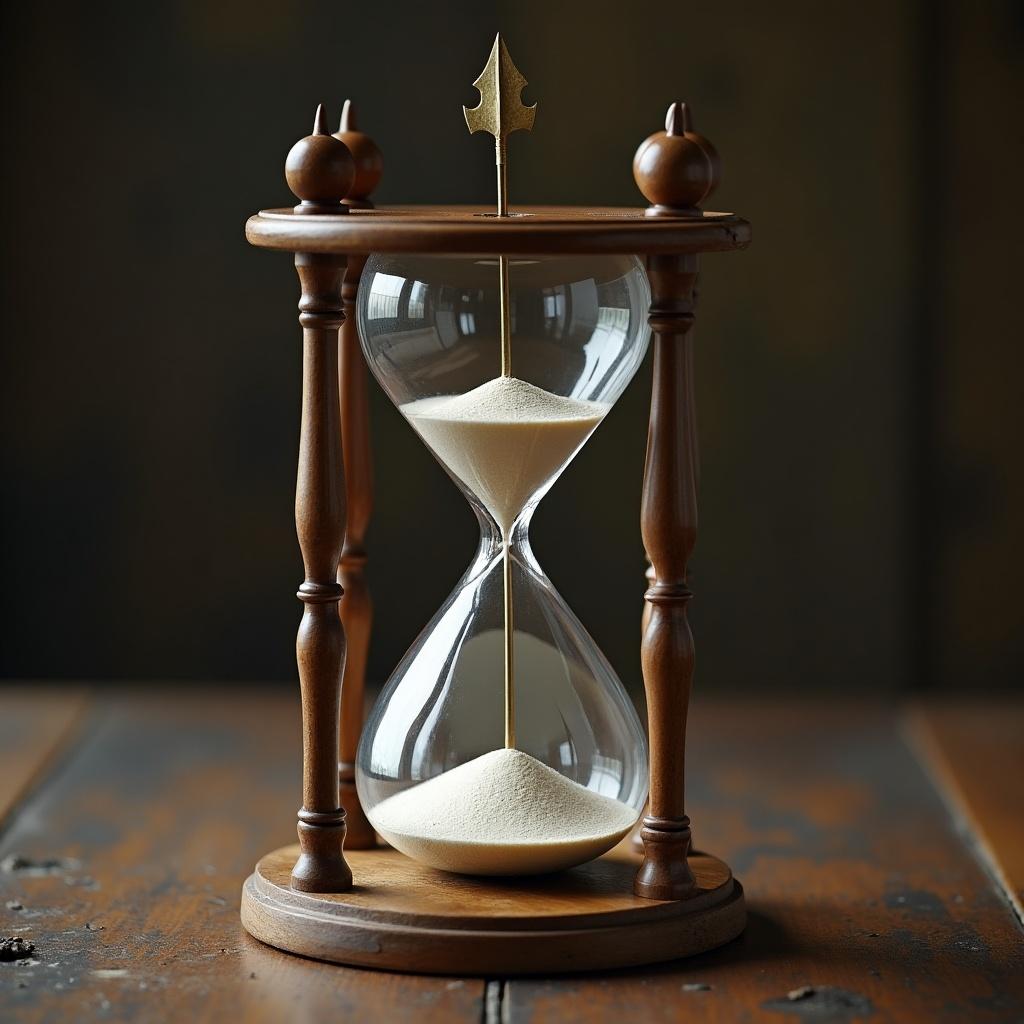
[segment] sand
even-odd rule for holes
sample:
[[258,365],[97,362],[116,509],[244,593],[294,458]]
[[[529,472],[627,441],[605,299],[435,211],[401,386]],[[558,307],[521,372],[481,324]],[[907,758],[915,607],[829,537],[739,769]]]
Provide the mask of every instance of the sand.
[[481,500],[506,538],[525,504],[562,469],[611,407],[607,404],[562,397],[513,377],[497,377],[464,394],[426,398],[401,405],[400,410],[449,469]]
[[612,848],[633,827],[639,812],[619,801],[584,788],[521,750],[501,749],[483,755],[379,802],[368,814],[373,826],[392,846],[420,862],[443,870],[476,875],[522,875],[560,870],[591,860]]
[[[586,789],[519,749],[495,750],[381,801],[367,814],[375,828],[395,848],[421,862],[440,869],[467,874],[502,875],[534,874],[562,869],[591,860],[614,846],[632,828],[638,813],[619,801]],[[609,410],[608,404],[562,397],[513,377],[497,377],[464,394],[432,397],[404,404],[399,408],[444,464],[477,496],[497,523],[507,543],[513,525],[527,503],[560,472]],[[511,676],[506,677],[506,694],[511,686]]]

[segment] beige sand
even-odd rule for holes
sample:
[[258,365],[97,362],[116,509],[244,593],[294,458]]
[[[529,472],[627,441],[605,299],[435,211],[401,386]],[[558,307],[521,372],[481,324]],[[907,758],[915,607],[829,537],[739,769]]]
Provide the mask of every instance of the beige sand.
[[[627,805],[578,785],[521,750],[495,750],[380,802],[368,815],[376,830],[398,850],[431,867],[468,874],[501,875],[533,874],[563,869],[595,858],[615,845],[633,825],[638,814]],[[400,409],[440,459],[484,504],[506,538],[525,505],[561,470],[609,410],[607,404],[562,397],[515,378],[498,377],[462,395],[431,397],[402,405]]]
[[401,411],[449,469],[481,500],[506,537],[525,504],[561,470],[611,407],[607,404],[562,397],[515,378],[498,377],[464,394],[426,398],[399,406]]
[[639,812],[617,800],[592,791],[568,779],[525,752],[510,748],[493,751],[379,802],[367,815],[375,828],[393,847],[422,863],[444,870],[475,875],[511,875],[534,874],[559,870],[589,861],[611,849],[634,825]]

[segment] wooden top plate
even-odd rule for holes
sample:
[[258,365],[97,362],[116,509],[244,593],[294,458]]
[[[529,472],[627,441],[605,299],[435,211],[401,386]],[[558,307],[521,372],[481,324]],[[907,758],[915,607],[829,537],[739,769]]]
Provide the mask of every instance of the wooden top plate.
[[246,223],[246,237],[251,244],[264,248],[317,253],[396,253],[400,252],[550,254],[610,253],[615,254],[695,253],[744,249],[751,240],[750,223],[731,213],[705,213],[699,216],[647,216],[644,208],[536,206],[519,208],[506,218],[498,218],[490,207],[404,206],[351,211],[346,214],[299,215],[290,209],[263,210]]

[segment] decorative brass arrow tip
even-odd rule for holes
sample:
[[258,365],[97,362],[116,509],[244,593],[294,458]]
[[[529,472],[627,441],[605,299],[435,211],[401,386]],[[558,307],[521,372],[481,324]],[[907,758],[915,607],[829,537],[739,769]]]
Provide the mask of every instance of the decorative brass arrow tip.
[[480,94],[480,103],[474,108],[462,107],[469,132],[486,131],[495,137],[495,160],[498,170],[498,198],[497,211],[499,216],[507,216],[506,138],[512,132],[518,130],[532,130],[538,104],[527,106],[521,100],[522,90],[528,83],[513,63],[500,33],[495,38],[488,60],[482,72],[473,84]]
[[500,32],[495,38],[488,60],[482,72],[473,84],[480,94],[480,103],[474,108],[462,107],[469,132],[485,131],[493,135],[500,144],[507,135],[516,130],[532,130],[538,104],[527,106],[521,102],[521,92],[528,83],[513,63]]

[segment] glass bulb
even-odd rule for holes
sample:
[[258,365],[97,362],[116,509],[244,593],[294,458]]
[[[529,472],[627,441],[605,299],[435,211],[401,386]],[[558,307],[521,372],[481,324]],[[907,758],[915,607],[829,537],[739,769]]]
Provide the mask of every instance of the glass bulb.
[[[524,874],[568,867],[604,853],[632,828],[647,795],[647,754],[643,730],[627,694],[602,653],[544,575],[530,548],[527,527],[536,505],[603,418],[637,370],[648,344],[649,286],[640,260],[624,256],[518,257],[476,256],[372,256],[364,267],[358,299],[359,332],[368,363],[380,384],[468,498],[480,522],[481,540],[471,567],[389,678],[364,729],[357,762],[357,784],[364,809],[375,828],[397,849],[437,868],[479,874]],[[507,302],[503,307],[500,274],[507,273]]]

